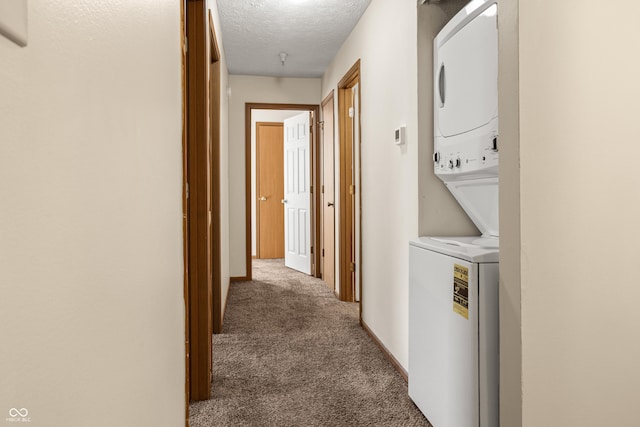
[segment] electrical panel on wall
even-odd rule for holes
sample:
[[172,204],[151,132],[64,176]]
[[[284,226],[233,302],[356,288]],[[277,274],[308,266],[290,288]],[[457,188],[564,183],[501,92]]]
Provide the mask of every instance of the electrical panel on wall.
[[27,45],[27,22],[28,0],[0,0],[0,35],[23,47]]

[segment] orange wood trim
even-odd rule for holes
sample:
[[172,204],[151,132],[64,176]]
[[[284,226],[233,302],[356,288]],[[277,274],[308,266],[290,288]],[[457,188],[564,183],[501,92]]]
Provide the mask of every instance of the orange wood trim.
[[245,104],[245,223],[245,276],[247,281],[252,280],[252,260],[251,256],[252,248],[251,212],[251,181],[252,177],[251,170],[251,111],[250,104]]
[[[355,301],[354,275],[350,270],[350,266],[355,254],[355,244],[359,244],[361,249],[360,242],[354,242],[355,210],[355,203],[360,203],[361,185],[360,175],[352,182],[351,172],[354,162],[354,147],[357,146],[359,151],[359,141],[354,141],[345,124],[349,122],[348,111],[351,106],[350,89],[360,82],[360,59],[356,62],[343,77],[338,84],[338,115],[340,142],[340,163],[339,167],[340,173],[339,195],[340,205],[339,211],[340,225],[338,239],[339,255],[340,299],[344,301]],[[360,317],[362,314],[362,280],[360,280]],[[355,199],[349,192],[349,188],[353,183],[356,187]],[[355,274],[359,274],[361,279],[361,265],[357,265]]]
[[323,99],[321,103],[321,107],[323,107],[329,102],[334,100],[334,90],[332,89],[328,95]]
[[358,83],[359,87],[358,94],[358,118],[357,116],[359,130],[358,135],[358,140],[354,142],[358,159],[359,169],[359,173],[356,179],[357,183],[356,202],[359,208],[359,222],[358,233],[359,239],[356,243],[359,247],[359,251],[360,257],[358,261],[359,262],[356,273],[359,277],[359,317],[362,322],[363,308],[363,268],[364,262],[362,238],[362,196],[362,154],[361,145],[362,138],[361,117],[362,105],[361,101],[362,85],[359,72],[359,60],[358,62]]
[[339,174],[340,178],[339,191],[339,198],[340,202],[339,213],[340,222],[339,243],[339,269],[340,281],[339,288],[340,299],[344,301],[353,302],[354,300],[352,275],[350,271],[350,265],[352,261],[352,252],[353,250],[351,242],[352,230],[352,223],[351,219],[353,210],[349,190],[351,184],[352,152],[351,134],[347,125],[349,121],[348,112],[350,105],[349,88],[341,88],[338,90],[339,118],[339,132],[340,138],[339,142],[340,156]]
[[[319,105],[309,104],[290,104],[268,103],[246,103],[245,106],[245,223],[246,236],[245,243],[246,275],[244,280],[252,280],[252,265],[251,242],[252,238],[251,223],[251,181],[252,177],[251,170],[251,112],[255,109],[288,110],[312,111],[316,120],[319,114]],[[312,217],[317,221],[318,215],[316,206],[312,206]],[[318,240],[319,236],[314,236],[314,244]],[[317,141],[312,141],[312,147],[316,145]],[[312,161],[312,169],[316,168]],[[317,139],[315,134],[313,138]]]
[[210,135],[211,147],[210,158],[211,175],[210,179],[211,189],[210,199],[211,203],[211,263],[212,285],[212,303],[213,307],[212,320],[212,327],[213,333],[220,333],[222,328],[222,315],[221,250],[221,227],[220,218],[221,214],[220,167],[221,162],[220,155],[220,97],[221,93],[220,84],[220,56],[212,14],[209,9],[210,55],[210,95],[209,99],[210,121]]
[[246,276],[233,276],[235,277],[230,277],[230,282],[239,282],[250,281],[251,279]]
[[182,95],[182,153],[183,183],[182,187],[183,237],[183,278],[185,313],[185,419],[185,426],[189,427],[190,374],[190,346],[189,342],[190,328],[189,280],[188,263],[188,234],[186,184],[188,182],[187,171],[187,109],[186,58],[185,40],[186,34],[186,0],[183,0],[180,7],[181,25],[180,43],[181,48],[181,73]]
[[[340,220],[340,232],[338,248],[339,253],[340,299],[344,301],[355,301],[355,275],[359,276],[360,302],[360,319],[362,319],[362,205],[361,173],[352,180],[351,172],[357,155],[360,160],[360,140],[354,142],[350,129],[345,125],[349,121],[348,108],[352,107],[350,93],[352,87],[358,84],[360,88],[358,94],[359,116],[352,119],[360,121],[360,113],[362,109],[360,103],[360,94],[362,90],[362,85],[360,81],[360,60],[358,59],[342,78],[338,84],[338,118],[340,133],[339,139],[340,151],[340,182],[339,186],[340,208],[339,212]],[[355,243],[355,210],[356,202],[360,208],[360,240]],[[350,270],[350,265],[355,256],[356,244],[360,249],[360,265],[356,266],[355,274]],[[351,197],[348,187],[355,184],[355,197]]]
[[360,81],[360,58],[354,64],[347,72],[339,82],[336,86],[340,89],[345,88],[350,88]]
[[408,373],[380,340],[366,324],[361,318],[360,324],[364,331],[369,335],[372,340],[380,349],[385,356],[407,383],[408,381]]
[[[261,123],[256,122],[256,128],[251,130],[255,132],[256,138],[256,154],[255,163],[256,175],[254,179],[255,183],[256,192],[255,196],[256,196],[255,204],[256,208],[255,216],[256,226],[256,254],[254,257],[252,253],[252,259],[259,259],[261,256],[260,245],[261,241],[260,236],[260,208],[259,198],[261,193],[260,178],[260,158],[259,156],[260,134],[258,130]],[[253,200],[250,202],[253,203]]]
[[188,90],[187,141],[189,197],[188,202],[189,246],[189,260],[190,346],[190,396],[192,400],[204,400],[210,398],[212,357],[211,356],[212,332],[212,290],[211,286],[208,214],[208,173],[207,169],[208,151],[208,85],[206,0],[187,0],[187,36],[190,44],[187,53],[187,86]]

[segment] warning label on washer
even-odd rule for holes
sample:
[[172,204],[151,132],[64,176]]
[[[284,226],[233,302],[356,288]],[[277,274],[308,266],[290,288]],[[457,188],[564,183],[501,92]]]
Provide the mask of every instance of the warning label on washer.
[[468,268],[454,263],[453,297],[453,311],[468,320],[468,272],[469,274]]

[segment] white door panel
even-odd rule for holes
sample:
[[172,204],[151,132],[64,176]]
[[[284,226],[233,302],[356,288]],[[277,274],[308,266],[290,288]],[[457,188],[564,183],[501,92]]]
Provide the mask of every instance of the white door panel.
[[285,132],[284,150],[285,172],[285,196],[284,201],[286,213],[285,218],[285,266],[309,274],[311,273],[311,243],[310,206],[311,202],[309,157],[310,143],[310,116],[309,111],[284,120]]

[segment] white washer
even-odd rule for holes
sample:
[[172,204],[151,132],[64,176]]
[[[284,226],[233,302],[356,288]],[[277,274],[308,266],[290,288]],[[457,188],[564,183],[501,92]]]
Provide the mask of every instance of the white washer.
[[434,172],[444,183],[481,232],[483,236],[463,237],[422,237],[410,242],[409,325],[409,395],[435,427],[497,427],[499,423],[499,332],[498,289],[499,251],[498,182],[499,178],[498,131],[498,100],[497,89],[498,69],[497,0],[473,0],[449,21],[434,40]]
[[498,250],[479,247],[472,243],[478,237],[442,238],[422,237],[410,242],[409,328],[409,395],[434,427],[493,427],[499,425],[498,386],[499,371],[498,344]]

